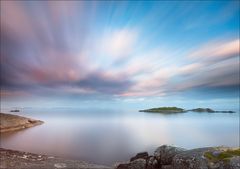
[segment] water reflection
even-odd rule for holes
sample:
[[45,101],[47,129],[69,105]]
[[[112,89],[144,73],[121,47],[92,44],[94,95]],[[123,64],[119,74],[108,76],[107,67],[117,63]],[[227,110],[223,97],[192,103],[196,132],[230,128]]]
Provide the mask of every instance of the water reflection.
[[68,158],[85,160],[101,164],[111,164],[116,161],[122,161],[127,160],[137,152],[144,151],[152,151],[158,146],[162,144],[171,144],[187,148],[207,146],[217,146],[221,145],[234,146],[239,146],[239,128],[238,113],[230,114],[223,114],[195,113],[191,112],[182,114],[176,114],[166,115],[133,111],[119,110],[86,110],[64,109],[52,109],[50,110],[26,110],[18,114],[46,121],[43,125],[31,128],[14,133],[1,135],[1,147],[20,150],[59,156]]

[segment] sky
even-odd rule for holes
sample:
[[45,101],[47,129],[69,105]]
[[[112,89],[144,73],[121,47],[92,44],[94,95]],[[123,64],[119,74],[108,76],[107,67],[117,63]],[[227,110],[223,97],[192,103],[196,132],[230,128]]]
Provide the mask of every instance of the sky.
[[13,1],[3,1],[1,3],[1,84],[1,107],[8,107],[18,106],[25,107],[95,107],[144,108],[154,106],[164,106],[197,107],[201,106],[229,108],[239,108],[239,14],[240,10],[239,1],[183,1],[131,1]]

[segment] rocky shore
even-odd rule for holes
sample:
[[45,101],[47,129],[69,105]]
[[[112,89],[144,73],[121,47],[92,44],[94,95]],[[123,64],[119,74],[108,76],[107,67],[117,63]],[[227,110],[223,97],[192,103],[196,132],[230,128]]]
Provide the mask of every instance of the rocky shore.
[[42,155],[36,154],[17,151],[0,148],[0,169],[110,169],[110,167],[100,165],[92,164],[82,161],[72,160],[68,160],[57,157]]
[[163,145],[156,149],[153,155],[150,155],[146,152],[139,153],[135,156],[131,158],[129,162],[118,164],[116,165],[115,169],[240,169],[240,148],[216,147],[200,148],[196,149],[188,150],[177,147]]
[[31,127],[38,125],[43,124],[43,121],[33,119],[20,116],[11,114],[0,113],[0,133],[6,132],[10,132],[19,130]]

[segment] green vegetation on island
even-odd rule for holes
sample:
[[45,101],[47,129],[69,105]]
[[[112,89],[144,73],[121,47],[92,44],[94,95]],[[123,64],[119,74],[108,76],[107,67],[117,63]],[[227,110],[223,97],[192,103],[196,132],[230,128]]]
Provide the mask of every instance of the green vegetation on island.
[[187,110],[181,108],[175,107],[157,107],[159,108],[154,108],[142,110],[138,110],[141,112],[145,112],[158,113],[178,113],[193,112],[200,112],[215,113],[236,113],[233,111],[216,111],[212,109],[208,108],[199,108]]
[[153,108],[144,110],[140,110],[140,112],[151,112],[156,113],[154,112],[159,113],[180,113],[185,112],[185,110],[181,108],[175,107],[161,107],[157,108]]
[[198,112],[202,112],[215,113],[235,113],[232,111],[216,111],[212,109],[208,108],[195,108],[197,109],[187,110],[189,111]]

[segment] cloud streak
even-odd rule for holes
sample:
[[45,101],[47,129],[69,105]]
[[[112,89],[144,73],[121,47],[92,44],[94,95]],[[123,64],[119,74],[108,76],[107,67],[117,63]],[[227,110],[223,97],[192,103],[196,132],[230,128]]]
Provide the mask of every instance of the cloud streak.
[[[53,2],[1,1],[1,86],[1,96],[5,98],[35,95],[47,96],[52,95],[64,97],[82,97],[113,98],[125,99],[131,97],[163,97],[174,94],[183,93],[190,90],[197,90],[203,87],[209,88],[222,87],[230,88],[239,84],[239,38],[235,36],[239,32],[234,25],[238,16],[236,10],[228,11],[229,15],[224,20],[222,25],[229,23],[232,31],[230,34],[228,28],[223,29],[220,25],[217,36],[212,35],[215,29],[208,29],[211,34],[196,38],[196,32],[186,32],[186,26],[192,18],[184,16],[192,8],[186,9],[180,6],[174,15],[170,15],[170,3],[152,2],[137,5],[131,3],[127,4],[102,2]],[[221,11],[227,11],[220,2],[218,12],[214,13],[215,18],[222,16]],[[183,16],[180,26],[176,24],[176,15]],[[159,9],[151,8],[154,6],[161,8],[164,12],[160,14]],[[168,15],[168,21],[158,19]],[[204,33],[197,28],[199,35]],[[210,4],[206,3],[200,11]],[[222,24],[218,20],[217,25]],[[217,23],[213,22],[210,27]],[[209,14],[205,12],[204,17]],[[192,6],[197,5],[193,2]]]

